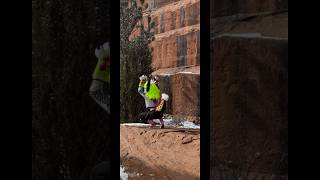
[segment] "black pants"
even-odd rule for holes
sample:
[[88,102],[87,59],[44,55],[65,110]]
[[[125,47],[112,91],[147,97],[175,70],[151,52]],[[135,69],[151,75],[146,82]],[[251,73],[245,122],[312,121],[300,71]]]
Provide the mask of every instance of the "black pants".
[[161,119],[163,117],[163,113],[159,111],[146,111],[139,114],[139,121],[142,123],[148,123],[148,120],[157,119]]

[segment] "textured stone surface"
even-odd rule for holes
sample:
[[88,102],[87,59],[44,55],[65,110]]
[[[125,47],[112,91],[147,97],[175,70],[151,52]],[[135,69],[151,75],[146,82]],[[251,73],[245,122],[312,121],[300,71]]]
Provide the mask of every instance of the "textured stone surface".
[[177,31],[169,33],[163,33],[157,36],[156,40],[150,45],[153,49],[153,57],[152,66],[155,70],[163,68],[196,65],[200,65],[200,32],[198,26],[191,27],[187,27],[184,29],[180,29]]
[[[192,25],[199,24],[200,20],[200,0],[183,0],[175,3],[169,4],[158,9],[154,9],[151,13],[151,17],[155,23],[155,33],[157,34],[162,33],[173,30]],[[144,19],[147,19],[147,15],[149,15],[148,10],[144,15]]]
[[188,115],[195,116],[200,116],[200,111],[199,113],[200,105],[200,75],[198,74],[187,74],[181,73],[173,76],[171,80],[171,84],[173,84],[172,89],[172,114]]
[[153,9],[157,9],[169,4],[180,1],[178,0],[147,0],[148,3],[150,8]]
[[288,104],[288,43],[287,39],[256,37],[251,37],[246,35],[226,36],[218,37],[212,40],[211,85],[211,103],[213,103],[211,116],[212,156],[212,171],[216,176],[219,171],[226,175],[223,171],[234,171],[240,176],[245,177],[246,172],[254,172],[281,175],[287,175],[288,159],[288,112],[287,108]]
[[211,19],[211,36],[215,36],[226,33],[230,34],[245,33],[259,33],[263,36],[275,37],[284,38],[288,38],[288,11],[276,13],[266,13],[254,15],[239,15],[223,17],[215,18]]
[[212,113],[210,113],[211,129],[210,133],[211,161],[211,178],[219,180],[239,179],[258,180],[263,179],[284,180],[288,179],[288,0],[211,0],[211,21],[210,25],[211,39],[211,75],[211,86],[210,93]]
[[280,11],[288,9],[288,0],[211,0],[210,4],[211,6],[211,17],[215,17],[228,16],[236,14],[250,14],[266,12],[271,12]]
[[[146,29],[148,24],[148,15],[155,23],[154,31],[155,33],[155,41],[150,44],[150,47],[153,48],[153,59],[152,66],[155,71],[162,68],[196,65],[200,65],[200,15],[200,0],[160,1],[153,0],[155,1],[149,1],[149,6],[144,12],[143,23]],[[138,30],[133,32],[133,36],[137,35],[139,32]],[[150,5],[154,2],[155,6]]]
[[153,72],[154,75],[158,75],[160,79],[160,88],[162,92],[167,93],[170,97],[167,108],[166,113],[176,115],[199,117],[200,115],[200,69],[199,65],[194,67],[174,68],[164,69],[160,69],[157,71]]

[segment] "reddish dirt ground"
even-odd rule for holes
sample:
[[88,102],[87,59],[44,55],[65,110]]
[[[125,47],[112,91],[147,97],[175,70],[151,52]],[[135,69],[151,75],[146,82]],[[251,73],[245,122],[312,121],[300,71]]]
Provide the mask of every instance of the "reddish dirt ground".
[[168,129],[129,127],[121,126],[120,131],[121,131],[120,138],[121,164],[125,167],[126,171],[129,175],[129,179],[155,179],[153,180],[162,179],[200,179],[200,130]]

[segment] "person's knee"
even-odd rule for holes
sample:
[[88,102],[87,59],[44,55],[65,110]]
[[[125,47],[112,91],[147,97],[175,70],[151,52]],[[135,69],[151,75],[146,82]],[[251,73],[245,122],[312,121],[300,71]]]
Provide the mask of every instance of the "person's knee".
[[138,117],[140,123],[147,123],[148,118],[147,117],[147,113],[145,112],[143,112],[139,114]]
[[143,121],[144,117],[142,113],[141,112],[138,116],[138,121],[139,123],[143,123]]

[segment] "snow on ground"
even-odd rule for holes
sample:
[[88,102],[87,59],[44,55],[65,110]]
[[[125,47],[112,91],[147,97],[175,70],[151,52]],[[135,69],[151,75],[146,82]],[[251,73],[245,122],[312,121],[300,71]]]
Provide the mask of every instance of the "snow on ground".
[[150,125],[151,124],[137,123],[124,123],[120,125],[126,126],[139,127],[149,127]]
[[180,126],[177,128],[182,128],[195,129],[200,129],[200,125],[197,125],[192,122],[187,121],[183,121],[185,122],[182,122],[182,126],[180,127]]
[[125,168],[121,166],[120,167],[120,176],[121,180],[128,180],[128,175],[125,171]]
[[[178,124],[177,124],[172,120],[174,119],[163,119],[165,127],[174,127],[178,128],[195,129],[200,129],[200,125],[197,125],[192,122],[186,121],[182,122]],[[138,123],[124,123],[120,125],[126,126],[139,127],[150,127],[150,124]],[[157,119],[155,119],[154,122],[159,123],[161,122]]]
[[[174,121],[170,118],[168,119],[163,119],[165,127],[166,126],[176,126],[176,122],[175,124]],[[160,121],[159,120],[155,120],[157,122],[158,121],[160,124]]]

